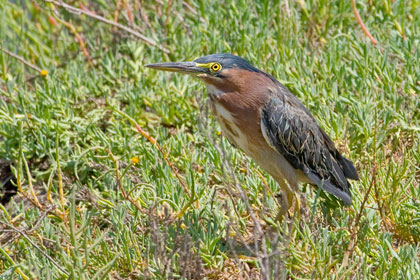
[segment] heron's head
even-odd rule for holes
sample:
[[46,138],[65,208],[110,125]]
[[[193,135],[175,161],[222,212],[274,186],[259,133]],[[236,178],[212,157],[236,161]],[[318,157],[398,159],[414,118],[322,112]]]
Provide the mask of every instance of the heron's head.
[[233,85],[244,79],[247,76],[261,72],[252,66],[249,62],[242,58],[231,54],[221,53],[223,54],[214,54],[202,57],[190,62],[180,62],[158,63],[145,65],[147,67],[159,70],[174,72],[179,72],[185,74],[189,74],[197,77],[204,81],[207,84],[220,85],[224,86]]

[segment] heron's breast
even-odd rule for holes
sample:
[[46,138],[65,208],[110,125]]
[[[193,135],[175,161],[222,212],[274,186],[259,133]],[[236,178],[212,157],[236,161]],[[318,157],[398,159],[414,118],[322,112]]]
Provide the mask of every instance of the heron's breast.
[[[213,108],[213,112],[221,127],[223,135],[227,137],[230,142],[235,146],[240,149],[253,158],[256,159],[259,157],[260,151],[265,145],[265,141],[261,142],[262,138],[260,129],[256,124],[255,126],[251,125],[249,121],[244,121],[244,118],[238,118],[237,114],[230,111],[221,104],[217,102],[212,102]],[[249,118],[257,118],[257,116],[250,115]],[[258,119],[254,119],[255,124],[259,122]]]
[[248,151],[248,145],[249,145],[247,137],[242,130],[238,125],[236,119],[231,112],[230,112],[220,104],[214,101],[213,106],[213,112],[221,127],[223,135],[228,138],[231,143],[239,148],[243,149],[244,151]]

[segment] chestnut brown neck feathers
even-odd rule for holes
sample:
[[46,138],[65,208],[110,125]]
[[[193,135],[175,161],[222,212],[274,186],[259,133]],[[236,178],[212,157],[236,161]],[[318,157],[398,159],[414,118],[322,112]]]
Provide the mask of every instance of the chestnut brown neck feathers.
[[224,77],[219,79],[210,78],[203,78],[203,80],[208,86],[208,93],[212,100],[214,113],[217,117],[218,113],[214,109],[215,105],[221,105],[230,113],[238,127],[242,130],[245,135],[253,135],[253,141],[263,143],[264,141],[260,127],[261,116],[259,108],[263,108],[271,88],[276,86],[274,82],[262,73],[257,73],[242,69],[228,69],[222,72]]
[[207,84],[215,88],[219,93],[215,97],[214,101],[218,102],[234,114],[239,113],[239,111],[251,112],[256,108],[260,108],[263,104],[266,96],[269,92],[268,87],[275,87],[274,82],[262,73],[257,73],[242,69],[226,69],[223,73],[223,78],[214,79],[209,77],[207,78],[203,77],[203,81]]

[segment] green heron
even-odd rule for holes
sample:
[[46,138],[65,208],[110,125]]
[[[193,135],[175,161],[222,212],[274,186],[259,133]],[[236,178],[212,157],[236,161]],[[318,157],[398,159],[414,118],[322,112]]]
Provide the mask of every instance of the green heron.
[[249,156],[272,176],[279,184],[286,199],[282,199],[282,212],[283,216],[297,201],[300,208],[300,202],[295,194],[300,182],[312,184],[337,197],[346,205],[351,205],[352,201],[348,179],[359,180],[358,174],[352,162],[339,153],[330,137],[321,129],[307,108],[283,85],[270,75],[254,67],[247,61],[231,54],[214,54],[199,58],[191,62],[175,62],[150,64],[145,66],[155,69],[189,74],[201,79],[206,85],[212,108],[224,134],[232,145],[239,148]]

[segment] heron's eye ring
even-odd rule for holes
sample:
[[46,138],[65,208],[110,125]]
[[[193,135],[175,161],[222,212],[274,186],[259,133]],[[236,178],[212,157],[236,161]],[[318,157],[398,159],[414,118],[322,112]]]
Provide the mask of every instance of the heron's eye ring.
[[216,72],[220,71],[222,67],[221,66],[219,63],[215,63],[213,64],[212,64],[210,68],[212,72]]

